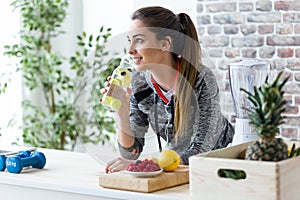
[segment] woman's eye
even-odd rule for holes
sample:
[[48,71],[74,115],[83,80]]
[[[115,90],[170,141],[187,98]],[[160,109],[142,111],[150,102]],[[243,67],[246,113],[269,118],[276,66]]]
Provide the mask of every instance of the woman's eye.
[[143,43],[143,40],[138,38],[136,40],[137,43]]

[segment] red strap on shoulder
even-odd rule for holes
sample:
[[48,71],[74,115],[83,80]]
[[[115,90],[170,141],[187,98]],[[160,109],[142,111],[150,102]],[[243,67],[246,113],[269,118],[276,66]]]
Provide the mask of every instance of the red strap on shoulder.
[[[151,80],[153,84],[156,91],[165,104],[168,104],[169,102],[169,100],[165,97],[163,93],[154,79],[152,75],[151,76]],[[179,72],[180,66],[180,59],[178,59],[177,66],[176,76],[175,78],[174,85],[174,89],[176,89]]]

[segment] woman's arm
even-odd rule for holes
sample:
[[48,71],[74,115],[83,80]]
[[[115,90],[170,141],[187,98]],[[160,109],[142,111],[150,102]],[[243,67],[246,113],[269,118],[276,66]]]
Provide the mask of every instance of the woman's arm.
[[125,112],[118,113],[118,118],[117,116],[118,124],[118,139],[119,149],[122,156],[127,159],[137,159],[140,155],[143,150],[144,142],[144,137],[149,127],[148,115],[140,110],[139,103],[144,99],[146,94],[143,93],[144,90],[147,91],[147,83],[139,73],[135,73],[133,77],[132,82],[132,90],[131,95],[127,97],[130,98],[130,104],[128,104],[128,107],[125,107]]
[[130,105],[129,101],[130,101],[131,90],[129,89],[128,88],[121,108],[117,113],[116,116],[117,131],[118,141],[120,145],[126,148],[133,146],[134,142],[135,139],[130,126]]
[[184,164],[188,164],[188,159],[190,156],[205,152],[210,151],[217,148],[225,147],[231,142],[234,132],[234,130],[231,125],[228,121],[222,114],[221,109],[219,103],[219,89],[214,75],[210,69],[204,67],[200,73],[195,86],[195,94],[198,107],[196,112],[195,117],[193,128],[192,138],[189,146],[186,150],[181,156]]

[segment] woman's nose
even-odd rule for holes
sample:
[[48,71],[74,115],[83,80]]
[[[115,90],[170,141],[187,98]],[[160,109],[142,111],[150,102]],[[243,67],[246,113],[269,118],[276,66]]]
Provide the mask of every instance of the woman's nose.
[[134,50],[129,50],[129,54],[133,55],[134,54],[138,51]]
[[135,46],[131,44],[129,47],[129,54],[133,55],[134,54],[137,52],[135,47],[133,47]]

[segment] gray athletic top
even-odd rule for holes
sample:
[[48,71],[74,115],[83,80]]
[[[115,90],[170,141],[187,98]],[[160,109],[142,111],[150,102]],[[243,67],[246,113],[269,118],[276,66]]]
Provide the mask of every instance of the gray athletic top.
[[152,82],[150,72],[146,71],[133,73],[132,82],[132,93],[130,101],[130,122],[131,128],[135,137],[135,141],[132,147],[125,148],[119,144],[119,149],[122,156],[127,159],[137,159],[143,150],[145,133],[147,132],[150,125],[156,133],[160,135],[165,140],[169,142],[170,148],[174,150],[179,154],[186,165],[189,164],[189,157],[196,154],[209,151],[220,148],[226,147],[232,140],[234,134],[234,130],[232,126],[222,114],[219,103],[219,89],[214,74],[209,68],[202,66],[199,71],[195,84],[188,120],[188,127],[185,133],[178,136],[177,143],[174,134],[173,124],[174,110],[174,103],[173,98],[168,104],[164,103],[156,91]]

